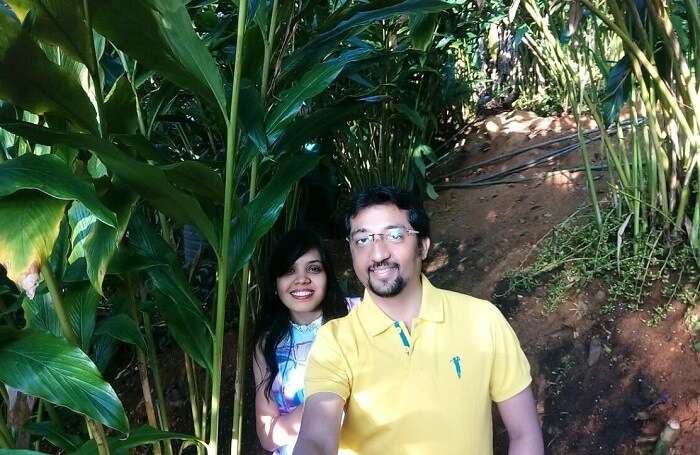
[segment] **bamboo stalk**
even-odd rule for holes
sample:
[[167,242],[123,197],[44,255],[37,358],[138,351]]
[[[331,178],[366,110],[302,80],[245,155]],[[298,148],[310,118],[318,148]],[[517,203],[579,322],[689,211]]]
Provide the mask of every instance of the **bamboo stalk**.
[[[190,399],[191,411],[193,422],[194,434],[198,439],[202,439],[201,426],[201,421],[199,413],[199,397],[196,380],[196,374],[193,367],[192,361],[188,354],[184,353],[184,360],[187,378],[188,387],[188,391]],[[197,447],[197,451],[198,455],[203,455],[204,447],[198,444]]]

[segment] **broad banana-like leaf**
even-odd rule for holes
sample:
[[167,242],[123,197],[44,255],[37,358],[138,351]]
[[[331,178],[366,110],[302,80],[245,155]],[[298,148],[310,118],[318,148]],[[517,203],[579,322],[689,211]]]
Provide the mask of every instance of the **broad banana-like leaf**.
[[34,297],[33,299],[24,298],[22,305],[24,311],[24,315],[27,322],[27,327],[38,330],[50,333],[58,337],[63,336],[60,322],[52,305],[50,296],[47,292]]
[[159,166],[165,173],[169,181],[175,186],[179,188],[195,195],[201,196],[219,205],[223,205],[224,199],[225,187],[220,174],[201,162],[193,161],[185,161],[162,166]]
[[90,352],[91,341],[95,326],[97,309],[99,302],[99,296],[95,290],[89,285],[85,283],[69,290],[65,293],[64,300],[71,324],[78,340],[80,348],[86,353]]
[[[96,314],[100,296],[87,284],[81,284],[65,292],[64,301],[72,328],[78,339],[80,348],[86,353],[90,351],[90,346],[95,324]],[[26,299],[23,303],[26,318],[29,327],[50,333],[58,337],[62,337],[63,333],[60,323],[53,307],[51,297],[47,292],[30,300]]]
[[135,321],[130,317],[125,314],[118,314],[107,317],[99,323],[94,333],[96,335],[106,335],[124,342],[135,345],[144,352],[146,352],[146,346],[145,341]]
[[59,232],[61,222],[67,202],[59,199],[52,198],[35,191],[21,191],[0,199],[0,265],[4,266],[8,277],[32,299],[38,284],[41,265],[48,260]]
[[138,200],[138,196],[124,187],[113,187],[104,197],[105,203],[116,212],[118,221],[115,228],[99,223],[93,224],[90,232],[85,240],[84,247],[87,274],[95,290],[102,295],[102,284],[110,262],[116,251],[119,243],[124,235],[134,206]]
[[50,421],[36,422],[29,421],[22,428],[31,434],[41,436],[55,446],[67,450],[76,450],[85,442],[76,435],[68,434],[58,429]]
[[[164,431],[148,426],[142,426],[132,431],[126,438],[114,437],[108,438],[108,445],[112,453],[124,453],[128,450],[139,446],[151,444],[159,441],[176,439],[186,441],[192,441],[204,445],[204,442],[191,435]],[[70,453],[67,455],[95,455],[97,448],[94,441],[89,441],[78,450]]]
[[41,115],[58,116],[70,121],[77,127],[92,132],[97,131],[97,121],[94,107],[78,82],[64,70],[49,60],[43,51],[30,35],[28,31],[12,18],[0,10],[0,85],[0,99],[4,99],[28,111]]
[[116,226],[117,222],[115,214],[104,205],[99,199],[92,184],[75,176],[62,159],[54,155],[36,155],[28,154],[17,158],[0,163],[0,197],[12,194],[20,190],[31,189],[38,190],[54,198],[65,200],[78,200],[86,207],[101,221],[110,226]]
[[25,122],[0,120],[0,127],[23,137],[30,138],[34,141],[47,145],[61,144],[91,150],[115,174],[121,178],[128,186],[149,202],[157,209],[183,224],[193,224],[199,229],[205,239],[218,251],[218,236],[213,224],[196,199],[175,188],[168,180],[165,174],[161,169],[134,159],[128,156],[111,143],[91,135],[62,132],[42,127]]
[[[27,29],[35,36],[41,40],[60,47],[75,59],[89,67],[91,66],[90,31],[85,20],[81,1],[77,0],[6,0]],[[31,16],[27,17],[31,11]]]
[[433,41],[437,25],[438,15],[434,13],[432,14],[416,14],[411,16],[410,23],[410,34],[413,47],[425,52]]
[[171,81],[197,95],[219,109],[223,116],[227,118],[225,94],[221,77],[214,59],[196,33],[183,1],[161,0],[89,0],[93,24],[96,30],[123,51],[146,67],[157,71]]
[[334,106],[317,110],[307,116],[295,119],[284,131],[270,149],[270,154],[274,156],[284,152],[296,152],[304,145],[324,135],[332,133],[335,130],[346,125],[346,122],[356,117],[368,103],[363,101],[346,101]]
[[94,364],[83,351],[64,340],[47,333],[30,329],[20,330],[0,326],[0,381],[23,392],[46,400],[57,405],[66,407],[124,433],[129,432],[129,425],[122,405],[112,387],[104,381]]
[[628,100],[630,96],[632,84],[631,83],[631,63],[628,56],[625,56],[613,66],[608,75],[605,90],[602,97],[602,113],[607,127],[615,122],[618,118],[622,108]]
[[306,154],[296,154],[287,157],[281,161],[274,176],[260,192],[253,201],[243,207],[238,217],[234,219],[234,224],[231,231],[231,238],[229,258],[229,280],[249,261],[259,240],[272,228],[282,209],[289,193],[295,183],[317,166],[321,156]]
[[164,240],[152,229],[142,215],[135,215],[131,224],[129,239],[133,248],[142,256],[164,259],[168,261],[168,265],[146,269],[151,285],[161,293],[156,302],[157,307],[167,324],[169,331],[180,347],[192,357],[201,366],[212,372],[213,339],[208,320],[204,314],[201,303],[191,290],[184,275],[177,264],[176,254]]
[[364,3],[360,3],[356,6],[348,9],[348,13],[339,18],[330,18],[331,24],[320,27],[327,30],[317,35],[287,59],[283,71],[283,77],[287,77],[308,66],[317,62],[334,49],[338,43],[360,33],[370,24],[396,16],[417,13],[425,13],[438,12],[456,6],[446,2],[434,0],[406,0],[402,1],[390,0],[380,0]]
[[111,133],[116,134],[129,134],[136,133],[138,129],[137,107],[136,100],[132,87],[127,78],[123,73],[117,80],[108,94],[105,100],[103,113],[107,130]]
[[274,107],[266,120],[267,135],[274,140],[279,135],[279,131],[285,123],[298,113],[305,101],[325,91],[337,77],[347,64],[365,59],[371,56],[371,50],[365,49],[354,49],[343,52],[338,56],[315,66],[308,72],[291,88],[281,93],[280,100]]

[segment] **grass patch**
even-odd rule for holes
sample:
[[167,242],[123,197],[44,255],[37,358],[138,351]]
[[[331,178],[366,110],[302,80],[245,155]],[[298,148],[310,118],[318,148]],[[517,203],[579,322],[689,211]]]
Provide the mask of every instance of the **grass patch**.
[[[666,238],[659,230],[651,230],[635,240],[625,220],[617,215],[615,210],[608,210],[604,215],[603,229],[599,231],[595,222],[589,214],[578,212],[554,228],[538,245],[538,256],[532,264],[509,272],[505,277],[508,283],[506,293],[531,293],[540,286],[546,286],[543,312],[548,315],[566,302],[571,292],[580,291],[595,279],[601,280],[608,288],[608,301],[601,306],[602,314],[610,314],[619,309],[635,311],[642,310],[646,312],[644,319],[649,326],[656,325],[665,318],[674,300],[693,306],[700,289],[700,283],[697,262],[690,247],[679,239]],[[654,282],[660,282],[660,304],[652,308],[643,308],[643,304],[650,295]]]

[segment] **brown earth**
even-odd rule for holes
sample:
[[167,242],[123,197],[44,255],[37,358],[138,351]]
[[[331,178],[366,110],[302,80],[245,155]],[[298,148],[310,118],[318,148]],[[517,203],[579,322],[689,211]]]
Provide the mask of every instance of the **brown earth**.
[[[505,179],[511,183],[490,186],[441,190],[439,199],[426,203],[432,220],[432,249],[425,271],[436,285],[494,301],[513,324],[532,367],[534,389],[543,426],[547,454],[649,454],[666,421],[673,418],[680,422],[681,432],[670,454],[700,454],[700,355],[692,348],[693,336],[685,322],[688,310],[679,303],[673,305],[667,318],[656,327],[648,328],[639,313],[620,311],[604,317],[598,309],[608,301],[606,288],[596,281],[581,292],[569,296],[567,303],[548,315],[543,314],[544,287],[531,294],[496,297],[504,289],[503,275],[535,258],[537,243],[556,225],[589,203],[584,174],[576,171],[552,172],[581,166],[577,150]],[[528,112],[512,112],[491,117],[482,122],[460,141],[458,152],[431,172],[437,183],[448,184],[490,176],[574,142],[570,140],[535,149],[498,164],[478,166],[464,173],[455,171],[515,149],[575,133],[575,124],[571,118],[539,118]],[[173,429],[191,433],[191,418],[181,354],[161,356]],[[119,383],[119,390],[132,423],[145,420],[138,375],[128,371]],[[226,346],[222,429],[231,425],[235,338],[229,333]],[[244,455],[262,453],[257,445],[252,419],[253,407],[248,398]],[[344,246],[340,245],[338,263],[352,290],[358,291]],[[506,454],[507,435],[499,423],[496,429],[496,454]],[[600,342],[599,359],[589,363],[592,342]],[[599,147],[593,142],[589,151],[597,164]],[[653,294],[645,305],[651,309],[661,297]],[[604,196],[606,183],[598,178],[598,195]],[[180,352],[172,346],[161,347],[166,352]],[[221,434],[221,441],[229,441],[228,434]],[[448,178],[438,178],[448,172],[455,173]]]

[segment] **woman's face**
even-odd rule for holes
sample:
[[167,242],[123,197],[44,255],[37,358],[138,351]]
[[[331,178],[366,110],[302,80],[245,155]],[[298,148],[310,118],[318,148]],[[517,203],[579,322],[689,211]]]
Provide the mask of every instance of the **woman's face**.
[[318,249],[313,249],[308,251],[297,259],[287,272],[276,279],[277,292],[284,305],[289,309],[292,320],[298,324],[307,324],[318,318],[321,314],[321,303],[325,297],[327,278]]

